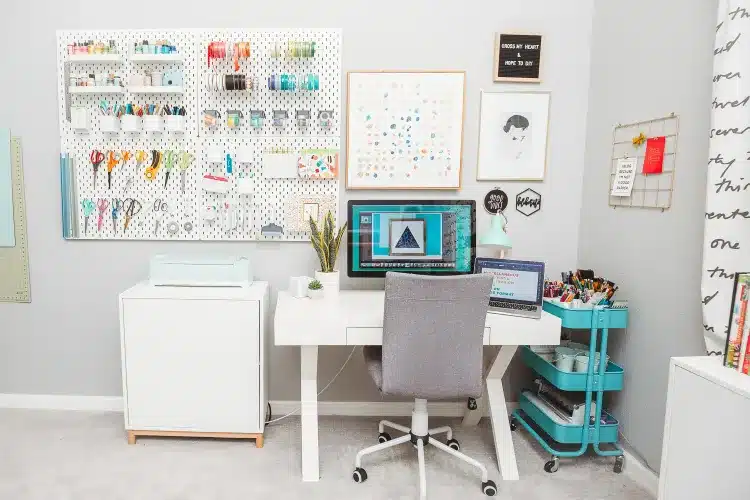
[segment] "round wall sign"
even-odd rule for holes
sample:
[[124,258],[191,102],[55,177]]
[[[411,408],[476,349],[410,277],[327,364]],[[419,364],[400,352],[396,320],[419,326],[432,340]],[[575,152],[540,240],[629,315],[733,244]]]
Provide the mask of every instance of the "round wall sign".
[[499,188],[495,188],[487,193],[484,199],[484,208],[488,213],[495,214],[499,211],[505,211],[508,205],[509,199],[507,194]]

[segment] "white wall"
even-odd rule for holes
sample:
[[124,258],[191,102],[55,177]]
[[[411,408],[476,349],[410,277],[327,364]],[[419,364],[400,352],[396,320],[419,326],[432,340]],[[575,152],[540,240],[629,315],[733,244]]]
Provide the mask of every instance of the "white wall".
[[[454,0],[271,2],[188,2],[171,0],[97,4],[87,0],[5,2],[0,39],[4,44],[21,44],[24,50],[4,50],[1,83],[0,125],[9,127],[23,139],[30,255],[32,304],[0,304],[0,393],[119,395],[121,391],[116,294],[146,276],[149,256],[157,252],[188,251],[242,253],[252,256],[257,279],[270,281],[273,293],[286,286],[289,275],[310,274],[314,269],[314,253],[307,244],[239,244],[131,242],[66,242],[61,238],[58,167],[59,139],[55,77],[55,30],[191,27],[327,27],[343,29],[343,69],[465,69],[467,73],[463,190],[450,196],[480,200],[497,183],[476,183],[475,174],[480,88],[509,90],[515,88],[552,91],[551,120],[546,181],[533,187],[543,195],[543,211],[528,219],[510,212],[515,257],[545,260],[552,275],[576,265],[588,90],[592,0],[575,1],[577,9],[557,0],[460,2]],[[544,33],[544,82],[539,86],[492,85],[493,33],[500,30]],[[299,356],[297,348],[274,348],[271,354],[271,399],[298,399]],[[342,400],[373,400],[379,398],[358,356],[323,399]],[[347,356],[348,350],[333,348],[321,351],[320,381],[327,381]],[[344,192],[342,183],[342,215],[348,198],[382,197],[379,192]],[[441,198],[445,193],[388,193],[391,198]],[[345,280],[344,287],[382,286],[382,281]],[[502,183],[512,197],[529,185]],[[486,226],[488,216],[479,208],[480,228]]]
[[[631,312],[629,329],[612,333],[610,355],[626,369],[625,391],[614,395],[613,412],[622,423],[621,431],[635,451],[644,457],[652,469],[659,471],[669,357],[705,354],[702,331],[700,285],[710,104],[711,100],[712,53],[716,15],[716,0],[635,0],[626,2],[597,2],[594,14],[591,63],[592,67],[579,247],[579,266],[596,270],[619,284],[618,298],[629,299]],[[658,211],[607,207],[612,130],[615,125],[664,116],[672,112],[680,116],[680,124],[673,206],[663,213]]]

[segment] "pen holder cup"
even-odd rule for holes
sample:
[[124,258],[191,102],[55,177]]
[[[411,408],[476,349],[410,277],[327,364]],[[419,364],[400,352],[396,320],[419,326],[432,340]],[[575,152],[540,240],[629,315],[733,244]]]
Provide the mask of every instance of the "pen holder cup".
[[186,128],[186,121],[185,116],[179,115],[168,115],[164,117],[165,125],[166,130],[170,132],[184,132]]
[[123,131],[128,132],[138,132],[141,130],[142,126],[141,118],[136,115],[123,115],[121,119],[121,126]]
[[115,116],[108,115],[100,116],[100,121],[99,123],[101,131],[107,133],[118,133],[120,129],[120,120]]
[[162,132],[164,126],[163,121],[161,116],[155,115],[148,115],[143,117],[143,129],[148,132]]

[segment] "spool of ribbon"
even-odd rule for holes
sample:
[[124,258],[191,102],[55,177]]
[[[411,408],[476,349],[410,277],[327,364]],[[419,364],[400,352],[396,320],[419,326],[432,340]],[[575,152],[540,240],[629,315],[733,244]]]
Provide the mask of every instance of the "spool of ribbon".
[[209,43],[208,48],[207,61],[209,68],[211,65],[212,59],[226,59],[226,43],[223,41],[213,41]]
[[251,51],[251,46],[250,42],[238,42],[234,44],[232,53],[233,55],[233,63],[234,71],[239,71],[240,68],[239,63],[239,59],[249,59]]

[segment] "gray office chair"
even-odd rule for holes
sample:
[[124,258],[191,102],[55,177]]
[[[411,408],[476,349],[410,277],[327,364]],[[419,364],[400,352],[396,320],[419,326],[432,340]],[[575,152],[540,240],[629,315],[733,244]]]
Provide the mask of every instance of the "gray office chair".
[[[474,466],[481,471],[483,492],[490,497],[497,493],[496,483],[488,479],[487,469],[479,462],[459,452],[459,443],[453,438],[451,427],[428,428],[427,399],[465,400],[469,397],[480,397],[482,392],[483,337],[492,280],[492,276],[479,274],[462,276],[430,277],[390,272],[386,274],[383,347],[367,346],[364,350],[366,363],[371,376],[383,394],[413,397],[415,401],[410,428],[384,420],[379,423],[379,444],[360,451],[356,457],[353,478],[356,482],[364,482],[368,477],[361,465],[362,457],[409,441],[417,448],[420,478],[420,498],[426,498],[424,447],[429,444]],[[383,427],[393,428],[406,434],[393,440]],[[438,441],[435,436],[444,432],[447,436],[447,444]]]

